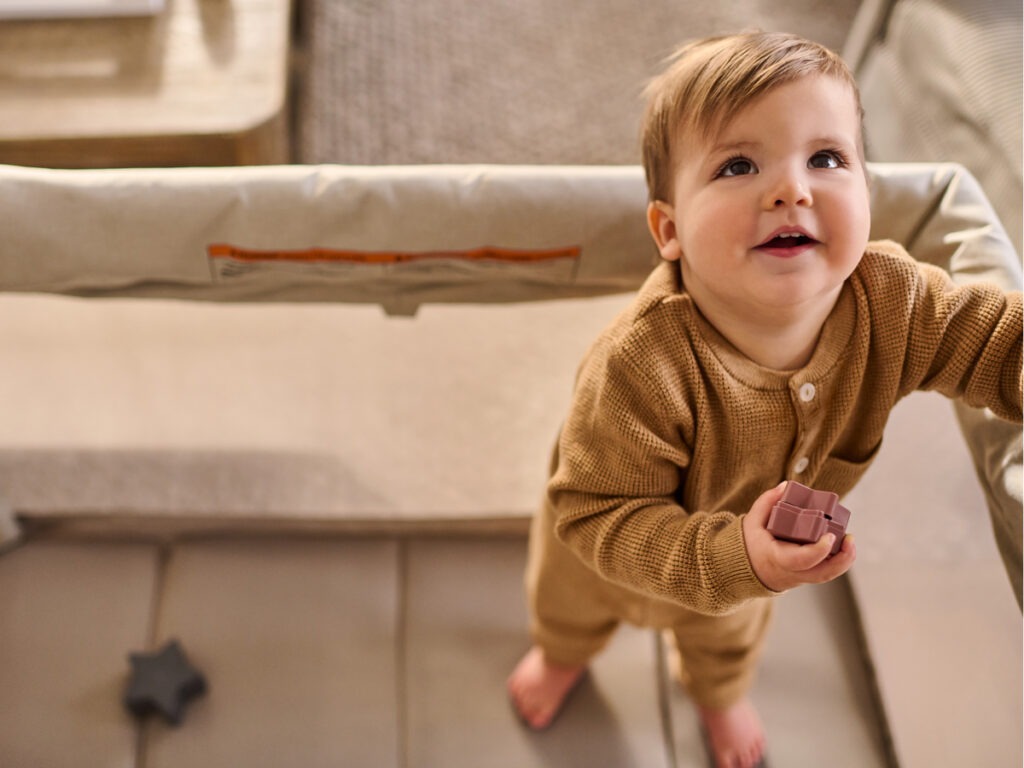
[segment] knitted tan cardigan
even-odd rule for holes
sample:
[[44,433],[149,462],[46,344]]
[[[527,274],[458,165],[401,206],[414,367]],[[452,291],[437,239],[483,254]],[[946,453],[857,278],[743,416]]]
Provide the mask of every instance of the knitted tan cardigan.
[[547,488],[559,538],[605,578],[652,596],[668,599],[704,613],[727,613],[751,598],[773,594],[754,576],[744,544],[740,519],[759,495],[787,478],[844,495],[861,476],[879,448],[888,414],[897,401],[916,389],[929,389],[992,409],[1002,418],[1021,422],[1022,301],[1020,292],[1005,294],[994,286],[975,284],[957,288],[942,270],[915,262],[895,243],[871,243],[823,328],[811,361],[801,370],[782,372],[761,367],[743,356],[706,322],[682,286],[677,263],[663,262],[652,272],[633,303],[596,339],[580,367],[574,399],[557,448],[557,467]]

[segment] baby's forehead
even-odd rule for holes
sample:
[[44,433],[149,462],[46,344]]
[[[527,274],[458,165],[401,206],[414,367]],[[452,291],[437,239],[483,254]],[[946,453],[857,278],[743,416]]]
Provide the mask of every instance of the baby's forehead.
[[[778,95],[780,91],[799,86],[814,86],[819,83],[826,83],[828,87],[838,86],[849,106],[854,125],[859,125],[861,111],[859,97],[854,86],[842,79],[819,73],[809,73],[798,77],[781,80],[753,94],[747,95],[743,94],[730,98],[723,98],[711,103],[701,104],[683,114],[680,129],[692,132],[701,139],[708,139],[729,131],[743,114],[771,97]],[[807,105],[810,110],[819,105],[812,103]]]
[[786,86],[824,78],[840,86],[849,104],[849,122],[844,126],[841,121],[834,124],[818,138],[825,140],[831,138],[838,139],[849,131],[861,155],[862,135],[862,111],[855,87],[841,79],[821,74],[808,75],[778,83],[748,98],[708,105],[682,113],[672,133],[670,153],[674,155],[683,148],[705,150],[716,146],[737,145],[744,143],[756,144],[760,138],[759,123],[743,122],[740,118],[750,109]]

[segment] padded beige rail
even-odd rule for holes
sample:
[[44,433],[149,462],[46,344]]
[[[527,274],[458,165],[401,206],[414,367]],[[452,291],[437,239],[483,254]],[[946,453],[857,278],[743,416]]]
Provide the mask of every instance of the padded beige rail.
[[[0,215],[6,226],[0,250],[0,289],[99,296],[175,297],[222,300],[379,302],[406,313],[422,302],[531,300],[611,293],[635,288],[656,259],[644,225],[645,187],[639,167],[477,166],[299,166],[198,169],[67,171],[0,166]],[[976,277],[997,274],[1019,283],[1020,264],[975,180],[953,164],[873,164],[873,237],[900,240],[918,258]]]
[[649,271],[657,257],[643,224],[644,182],[636,167],[580,168],[488,166],[360,167],[312,166],[140,170],[54,171],[0,166],[0,215],[7,224],[0,256],[0,290],[57,292],[93,296],[155,296],[221,300],[379,302],[392,311],[409,314],[422,301],[492,302],[606,293],[632,289]]

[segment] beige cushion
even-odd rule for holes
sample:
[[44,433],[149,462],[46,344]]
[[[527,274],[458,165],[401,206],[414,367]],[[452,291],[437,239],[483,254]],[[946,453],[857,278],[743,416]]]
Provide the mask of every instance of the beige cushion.
[[243,541],[184,544],[175,547],[168,562],[156,625],[156,644],[178,637],[195,665],[204,671],[209,683],[209,693],[191,704],[180,730],[155,720],[145,732],[145,768],[240,766],[397,766],[396,633],[399,624],[397,548],[394,542],[357,540],[344,542],[282,541]]
[[851,529],[857,541],[858,558],[850,573],[857,604],[900,765],[1020,765],[1022,758],[1022,628],[1019,610],[1002,568],[985,511],[985,504],[948,400],[934,393],[914,393],[893,410],[880,452],[860,483],[842,502],[852,510]]
[[4,765],[55,768],[71,763],[82,768],[104,768],[135,765],[136,729],[134,721],[121,704],[130,671],[128,653],[147,649],[158,557],[155,546],[98,544],[86,548],[63,542],[37,542],[0,556],[0,760]]
[[[800,766],[826,766],[830,768],[881,768],[888,765],[879,727],[881,721],[871,692],[868,667],[859,642],[855,607],[844,579],[829,583],[793,590],[779,597],[751,696],[767,730],[771,765]],[[672,685],[666,694],[679,766],[702,766],[706,764],[699,752],[700,737],[694,705],[680,687]]]
[[408,548],[405,639],[406,749],[407,765],[442,768],[465,765],[516,768],[523,766],[635,766],[645,768],[664,765],[665,743],[659,703],[660,687],[669,681],[659,679],[652,633],[623,626],[598,658],[552,729],[538,734],[525,729],[516,717],[505,694],[505,681],[529,643],[522,585],[526,548],[523,539],[422,539],[411,542]]

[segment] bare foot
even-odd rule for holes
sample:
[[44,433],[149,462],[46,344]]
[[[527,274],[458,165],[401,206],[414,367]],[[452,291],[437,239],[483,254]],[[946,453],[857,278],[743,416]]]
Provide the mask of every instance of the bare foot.
[[745,699],[724,710],[700,709],[700,717],[707,731],[712,752],[718,768],[754,768],[761,759],[764,751],[765,739],[763,728],[759,716],[749,700]]
[[533,646],[516,666],[507,682],[507,690],[514,706],[525,723],[534,730],[548,727],[559,712],[565,700],[585,671],[585,666],[564,666],[547,662],[540,647]]

